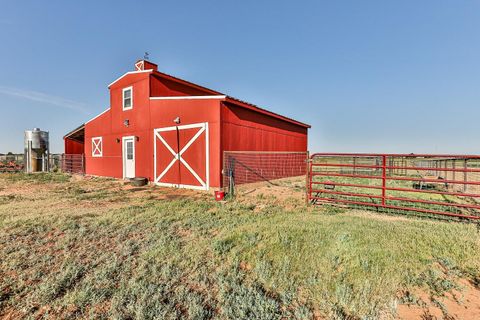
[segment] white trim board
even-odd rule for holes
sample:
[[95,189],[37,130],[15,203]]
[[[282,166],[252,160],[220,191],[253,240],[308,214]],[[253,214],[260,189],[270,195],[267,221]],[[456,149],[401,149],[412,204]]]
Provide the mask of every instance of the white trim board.
[[226,96],[224,95],[212,95],[208,96],[178,96],[158,97],[150,97],[150,100],[176,100],[203,99],[226,99]]
[[149,70],[133,71],[127,72],[118,78],[108,85],[108,89],[109,88],[114,84],[124,77],[131,74],[148,73],[153,72],[153,69],[147,69]]

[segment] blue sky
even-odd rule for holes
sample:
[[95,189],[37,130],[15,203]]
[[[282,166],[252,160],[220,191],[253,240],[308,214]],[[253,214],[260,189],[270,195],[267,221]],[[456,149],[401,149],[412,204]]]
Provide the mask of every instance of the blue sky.
[[160,70],[311,124],[310,151],[383,152],[480,153],[479,134],[480,106],[480,1],[249,1],[68,1],[0,1],[0,152],[23,150],[23,129],[38,127],[51,131],[52,152],[63,152],[62,135],[109,107],[108,84],[122,74],[133,69],[133,63],[147,51]]

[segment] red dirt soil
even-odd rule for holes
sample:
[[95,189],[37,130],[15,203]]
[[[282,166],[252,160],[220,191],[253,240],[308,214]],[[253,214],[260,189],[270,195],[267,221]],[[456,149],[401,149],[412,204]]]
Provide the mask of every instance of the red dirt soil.
[[418,295],[424,304],[423,306],[415,305],[399,305],[397,312],[397,319],[402,320],[418,319],[429,320],[443,319],[454,320],[475,320],[480,319],[480,289],[477,288],[465,279],[458,280],[465,290],[459,291],[455,290],[451,293],[447,293],[444,297],[438,298],[436,296],[436,300],[441,302],[445,306],[446,314],[444,314],[440,308],[432,302],[428,294],[423,293]]

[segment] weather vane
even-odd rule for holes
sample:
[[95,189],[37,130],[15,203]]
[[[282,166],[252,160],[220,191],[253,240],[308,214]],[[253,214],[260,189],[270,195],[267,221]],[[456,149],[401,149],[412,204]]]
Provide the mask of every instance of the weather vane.
[[144,54],[144,60],[149,60],[149,54],[150,53],[146,52]]

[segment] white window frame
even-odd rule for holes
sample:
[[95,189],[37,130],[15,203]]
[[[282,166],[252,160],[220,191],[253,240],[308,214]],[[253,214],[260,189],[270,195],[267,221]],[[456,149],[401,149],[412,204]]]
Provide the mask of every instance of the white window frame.
[[[103,155],[103,138],[101,137],[93,137],[91,138],[92,146],[92,157],[102,157]],[[96,150],[100,151],[98,152],[100,153],[95,153]],[[97,141],[97,143],[94,142]]]
[[[122,107],[123,111],[129,110],[133,109],[133,86],[128,86],[130,87],[123,88],[122,91]],[[131,99],[131,103],[130,107],[125,107],[125,92],[127,91],[130,90],[131,94],[130,101]]]

